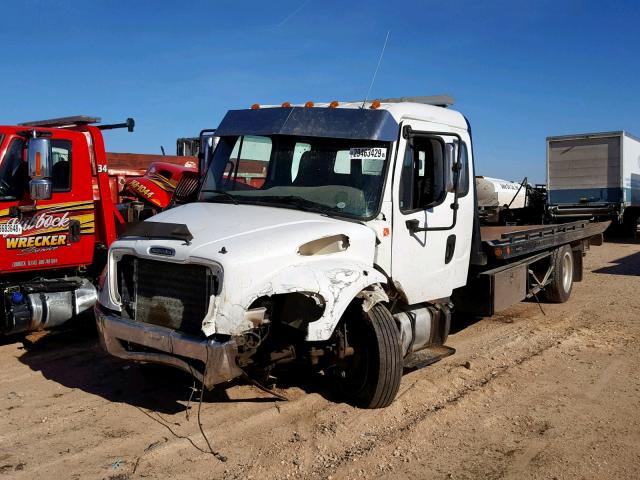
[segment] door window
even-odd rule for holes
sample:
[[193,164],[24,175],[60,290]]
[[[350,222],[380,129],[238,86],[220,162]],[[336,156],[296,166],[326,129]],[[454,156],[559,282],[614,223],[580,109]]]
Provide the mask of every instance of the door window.
[[436,138],[415,136],[407,145],[406,153],[403,162],[400,186],[400,208],[403,213],[434,207],[443,201],[446,194],[444,186],[444,167],[445,159],[443,143]]
[[52,183],[53,191],[62,192],[71,190],[71,141],[65,140],[53,139],[51,142],[52,168]]

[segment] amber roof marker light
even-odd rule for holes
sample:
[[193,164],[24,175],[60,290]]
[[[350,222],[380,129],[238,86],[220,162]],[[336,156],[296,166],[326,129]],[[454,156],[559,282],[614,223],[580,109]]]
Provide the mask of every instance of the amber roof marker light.
[[371,106],[370,104],[370,109],[377,109],[381,106],[381,102],[380,101],[376,99],[377,100],[372,101]]
[[260,109],[260,104],[256,103],[255,103],[250,107],[252,110],[256,110]]
[[286,101],[281,104],[282,109],[283,108],[291,108],[291,103],[287,101]]
[[329,108],[337,108],[339,106],[339,102],[335,100],[333,101],[329,104]]
[[310,108],[314,107],[314,102],[310,101],[307,101],[304,105],[305,108]]

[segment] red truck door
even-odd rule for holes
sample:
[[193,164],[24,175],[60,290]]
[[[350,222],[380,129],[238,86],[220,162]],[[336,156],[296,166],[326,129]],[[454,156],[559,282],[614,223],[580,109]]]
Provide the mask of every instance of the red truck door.
[[[92,182],[92,175],[87,141],[83,133],[66,130],[51,129],[51,150],[53,163],[52,180],[53,185],[51,199],[34,202],[29,196],[26,157],[26,140],[19,136],[12,136],[5,140],[6,151],[0,167],[0,175],[4,174],[7,178],[3,180],[10,185],[12,195],[0,196],[0,224],[13,224],[13,228],[5,228],[4,232],[11,229],[14,233],[4,233],[0,227],[0,272],[12,272],[81,266],[92,264],[95,240],[95,217]],[[1,166],[11,164],[16,168],[5,168]]]

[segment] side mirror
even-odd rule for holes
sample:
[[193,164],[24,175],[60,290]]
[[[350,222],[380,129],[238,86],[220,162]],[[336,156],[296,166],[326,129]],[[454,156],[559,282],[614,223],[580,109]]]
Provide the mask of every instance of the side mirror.
[[200,151],[198,157],[199,160],[198,171],[202,178],[206,173],[214,150],[217,144],[217,137],[214,136],[215,130],[203,130],[200,134]]
[[50,199],[52,194],[52,168],[51,147],[49,139],[45,138],[30,138],[28,144],[28,168],[30,180],[29,186],[30,194],[32,200],[43,200]]
[[445,147],[446,150],[444,170],[445,180],[445,188],[446,192],[454,193],[456,190],[456,184],[457,176],[455,171],[457,159],[456,156],[456,145],[452,143],[447,143]]

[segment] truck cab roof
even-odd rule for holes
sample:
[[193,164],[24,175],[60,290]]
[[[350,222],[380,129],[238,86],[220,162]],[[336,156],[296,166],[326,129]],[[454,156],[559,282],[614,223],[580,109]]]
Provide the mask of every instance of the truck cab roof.
[[286,102],[279,106],[262,106],[255,104],[249,109],[231,110],[226,114],[216,131],[217,136],[264,135],[292,135],[316,137],[364,139],[386,141],[394,141],[398,138],[400,122],[408,120],[428,122],[467,131],[467,122],[463,115],[456,111],[446,108],[418,102],[392,101],[380,102],[375,100],[370,102],[336,102],[315,104],[308,102],[304,105],[292,105]]
[[[456,128],[467,129],[467,123],[464,116],[459,112],[448,107],[454,104],[453,97],[442,95],[436,96],[406,97],[364,101],[326,102],[312,104],[314,108],[362,109],[375,109],[388,111],[397,122],[408,119],[433,122],[451,126]],[[281,105],[266,105],[259,108],[282,108],[286,105],[290,107],[306,107],[310,104],[290,104],[286,102]]]

